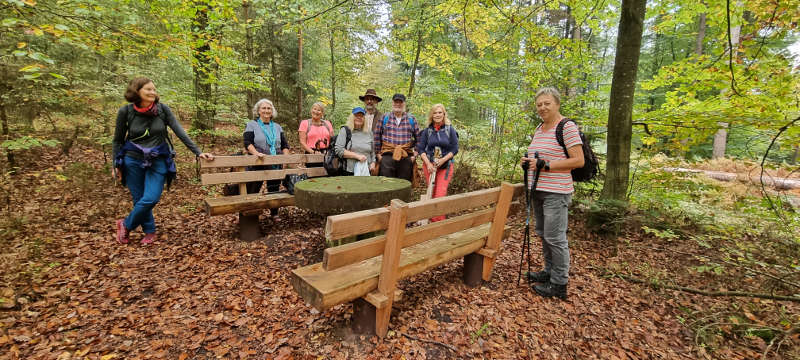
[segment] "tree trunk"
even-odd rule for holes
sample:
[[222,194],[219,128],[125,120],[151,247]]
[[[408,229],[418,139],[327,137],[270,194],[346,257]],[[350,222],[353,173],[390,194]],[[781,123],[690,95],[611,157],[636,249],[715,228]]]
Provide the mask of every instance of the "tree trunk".
[[[245,55],[246,63],[252,66],[256,66],[255,72],[259,71],[258,67],[255,63],[255,58],[253,42],[253,36],[250,22],[251,18],[252,3],[248,0],[244,0],[242,6],[243,16],[245,23]],[[246,88],[246,104],[245,113],[250,114],[252,108],[258,100],[258,95],[255,90],[251,88]]]
[[213,69],[210,44],[206,37],[211,32],[208,26],[208,12],[209,6],[207,2],[203,1],[195,2],[196,10],[192,31],[195,37],[194,41],[195,45],[193,51],[193,55],[196,61],[193,63],[194,83],[194,95],[196,115],[192,122],[192,127],[201,130],[211,130],[214,126],[215,107],[212,101],[213,93],[210,75]]
[[331,68],[331,88],[332,102],[331,109],[328,113],[332,115],[335,111],[336,103],[336,80],[335,57],[334,30],[330,28],[329,35],[330,56]]
[[302,79],[303,73],[303,33],[302,28],[303,24],[301,21],[298,31],[298,68],[296,81],[297,89],[297,117],[298,125],[302,118],[303,100]]
[[699,58],[703,53],[703,44],[705,35],[706,27],[706,13],[700,13],[698,20],[698,33],[696,39],[695,49],[695,53]]
[[[5,105],[0,102],[0,122],[2,125],[2,130],[3,140],[10,140],[10,133],[8,124],[8,120]],[[11,172],[14,172],[14,168],[17,166],[15,160],[14,155],[12,150],[6,148],[7,159],[9,166]]]
[[[574,43],[578,43],[582,40],[581,38],[582,36],[580,27],[575,18],[571,14],[571,8],[568,7],[569,15],[570,13],[569,20],[572,24],[571,37]],[[578,80],[576,75],[573,72],[573,76],[571,76],[570,83],[567,92],[567,97],[571,98],[577,95],[578,91],[577,84]]]
[[268,51],[269,53],[271,74],[270,75],[270,89],[272,101],[275,102],[277,101],[278,90],[277,79],[277,69],[275,49],[276,40],[274,30],[274,26],[270,23],[269,30],[269,37],[270,45]]
[[[712,159],[715,159],[724,157],[726,152],[727,138],[728,133],[727,130],[730,124],[727,122],[719,122],[720,129],[714,134],[712,149]],[[741,25],[731,28],[730,38],[732,46],[730,50],[733,54],[734,61],[737,56],[737,49],[738,49]],[[737,1],[737,6],[741,6],[741,2]]]
[[412,95],[415,82],[415,77],[422,45],[423,35],[422,30],[419,30],[418,35],[418,39],[416,52],[414,62],[411,70],[411,74],[409,90],[407,96],[410,99]]
[[642,40],[644,19],[646,7],[646,0],[623,0],[621,6],[621,16],[618,31],[615,62],[612,79],[608,124],[608,147],[606,175],[600,199],[609,199],[627,201],[627,192],[629,180],[629,171],[632,129],[632,115],[636,80]]

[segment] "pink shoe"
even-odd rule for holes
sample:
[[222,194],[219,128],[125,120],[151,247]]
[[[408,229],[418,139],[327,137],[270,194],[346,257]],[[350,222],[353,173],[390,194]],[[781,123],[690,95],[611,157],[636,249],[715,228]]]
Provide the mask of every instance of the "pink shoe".
[[129,233],[127,228],[125,227],[123,219],[120,219],[116,220],[116,238],[119,244],[126,244],[129,242],[128,233]]
[[157,236],[156,233],[148,233],[142,238],[141,243],[143,245],[147,245],[152,243],[157,240]]

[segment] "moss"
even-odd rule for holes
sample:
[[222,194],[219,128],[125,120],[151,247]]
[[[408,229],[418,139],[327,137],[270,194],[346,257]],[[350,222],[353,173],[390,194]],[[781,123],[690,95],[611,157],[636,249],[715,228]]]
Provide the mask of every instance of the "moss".
[[325,216],[381,207],[386,205],[393,199],[399,199],[405,201],[411,201],[411,183],[402,179],[382,177],[363,177],[344,176],[340,177],[333,177],[310,179],[296,184],[295,200],[296,206],[306,209]]

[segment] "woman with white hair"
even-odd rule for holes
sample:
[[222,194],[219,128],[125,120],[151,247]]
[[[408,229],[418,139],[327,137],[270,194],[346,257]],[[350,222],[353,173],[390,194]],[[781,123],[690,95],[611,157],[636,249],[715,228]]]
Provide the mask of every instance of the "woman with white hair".
[[[253,115],[255,119],[247,123],[243,136],[245,148],[250,155],[254,155],[261,158],[271,155],[290,154],[289,145],[285,137],[282,127],[273,120],[278,114],[272,102],[267,99],[261,99],[253,106]],[[258,181],[247,183],[247,193],[259,193],[261,189],[263,182]],[[267,180],[267,192],[275,192],[279,191],[281,180]],[[279,169],[282,165],[249,166],[247,170],[258,170]],[[277,208],[270,210],[274,220],[279,221]]]
[[[334,145],[334,150],[337,156],[346,159],[345,175],[354,175],[355,171],[357,167],[364,167],[371,172],[375,170],[375,156],[373,144],[373,135],[371,130],[365,124],[365,109],[356,106],[352,111],[347,120],[346,126],[343,126],[340,130]],[[351,134],[349,143],[347,140],[347,135],[348,129]],[[369,174],[366,172],[360,172],[363,174]]]

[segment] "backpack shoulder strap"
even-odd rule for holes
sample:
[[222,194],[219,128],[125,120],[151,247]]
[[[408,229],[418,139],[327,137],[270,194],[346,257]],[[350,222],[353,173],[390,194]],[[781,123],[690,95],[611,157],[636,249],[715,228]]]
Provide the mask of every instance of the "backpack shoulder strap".
[[333,135],[333,131],[331,122],[327,120],[324,120],[324,122],[327,128],[328,129],[331,136]]
[[569,158],[569,156],[565,143],[563,135],[564,126],[565,126],[567,122],[571,121],[575,123],[573,119],[567,118],[563,118],[558,124],[556,128],[556,139],[558,143],[562,148],[564,151],[566,157]]
[[159,102],[158,104],[159,110],[159,116],[158,116],[162,121],[165,127],[165,137],[170,147],[170,149],[174,150],[174,146],[171,140],[171,136],[168,129],[169,127],[167,122],[165,109],[163,104]]
[[414,115],[408,114],[408,119],[410,127],[411,127],[412,137],[415,143],[417,142],[417,133],[418,132],[414,131],[415,124],[415,120],[413,116]]
[[126,124],[128,128],[130,128],[130,124],[133,120],[135,113],[134,115],[133,105],[134,104],[130,103],[126,106]]
[[346,134],[345,149],[349,149],[348,145],[351,143],[351,139],[352,135],[351,130],[348,126],[344,125],[346,126],[342,126],[341,129],[344,129]]

